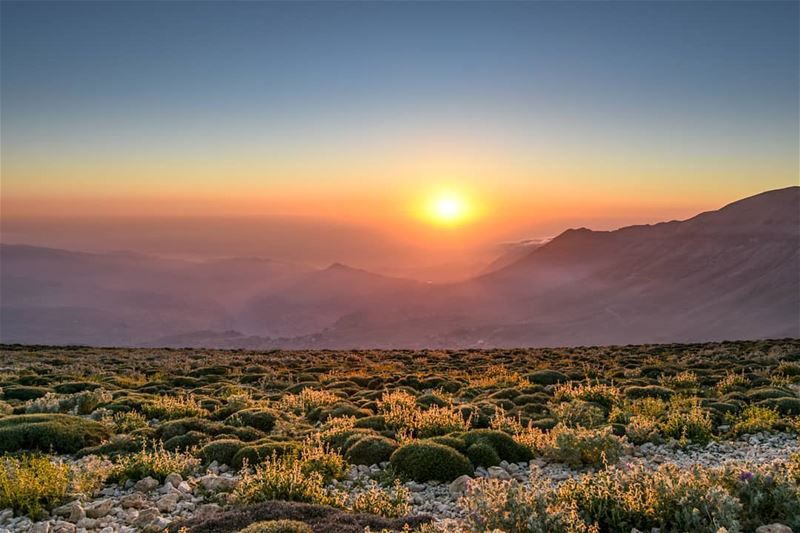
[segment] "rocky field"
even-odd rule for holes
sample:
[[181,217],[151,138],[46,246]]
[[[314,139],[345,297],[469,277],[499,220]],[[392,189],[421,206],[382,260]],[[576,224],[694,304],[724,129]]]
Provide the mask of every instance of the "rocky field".
[[393,531],[490,533],[601,532],[800,532],[800,340],[783,340],[683,345],[616,346],[554,349],[435,351],[280,351],[148,350],[3,346],[0,352],[0,454],[0,532],[215,532],[280,533]]

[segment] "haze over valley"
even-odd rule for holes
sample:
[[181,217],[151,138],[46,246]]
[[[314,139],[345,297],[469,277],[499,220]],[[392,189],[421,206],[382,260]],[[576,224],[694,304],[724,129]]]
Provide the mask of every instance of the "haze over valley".
[[324,268],[265,258],[236,258],[205,260],[167,259],[133,252],[89,253],[22,245],[2,244],[0,340],[6,343],[224,347],[231,348],[484,347],[679,342],[794,337],[800,334],[800,186],[763,193],[684,220],[598,232],[585,228],[569,229],[548,241],[508,245],[475,276],[460,281],[437,283],[376,273],[336,262]]

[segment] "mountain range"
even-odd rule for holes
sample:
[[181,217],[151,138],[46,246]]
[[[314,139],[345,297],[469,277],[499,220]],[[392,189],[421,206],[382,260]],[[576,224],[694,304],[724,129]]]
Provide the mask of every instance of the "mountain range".
[[523,241],[512,246],[480,275],[465,281],[435,284],[386,276],[338,264],[323,269],[258,258],[235,258],[200,262],[159,258],[131,253],[88,253],[12,244],[0,245],[0,341],[4,343],[247,348],[361,348],[492,347],[652,343],[800,337],[800,186],[761,193],[687,220],[626,227],[611,232],[572,228],[547,241]]

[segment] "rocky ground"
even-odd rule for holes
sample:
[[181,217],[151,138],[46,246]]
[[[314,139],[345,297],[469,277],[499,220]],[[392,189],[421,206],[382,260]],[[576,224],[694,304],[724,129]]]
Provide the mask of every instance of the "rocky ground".
[[[212,464],[203,475],[183,479],[179,474],[170,474],[163,484],[150,477],[123,485],[108,485],[91,502],[74,501],[53,510],[48,517],[35,522],[25,517],[14,517],[10,510],[0,511],[0,533],[99,533],[160,532],[168,526],[185,520],[209,518],[221,512],[226,500],[226,494],[238,481],[238,475],[223,465]],[[762,464],[785,460],[800,447],[796,436],[783,433],[761,434],[743,436],[737,440],[712,442],[705,446],[692,445],[683,449],[675,443],[659,445],[649,443],[632,448],[620,461],[621,468],[639,464],[647,468],[656,468],[662,464],[672,463],[683,469],[698,465],[712,467],[731,462],[751,464]],[[440,520],[457,520],[459,516],[458,498],[465,492],[472,478],[463,476],[450,483],[426,483],[408,482],[404,485],[411,491],[412,515],[429,514]],[[532,470],[556,483],[584,473],[558,463],[549,463],[538,458],[530,463],[503,463],[499,466],[477,469],[474,477],[513,479],[527,484]],[[339,489],[356,490],[372,479],[380,477],[387,464],[352,467],[346,479],[333,484]]]

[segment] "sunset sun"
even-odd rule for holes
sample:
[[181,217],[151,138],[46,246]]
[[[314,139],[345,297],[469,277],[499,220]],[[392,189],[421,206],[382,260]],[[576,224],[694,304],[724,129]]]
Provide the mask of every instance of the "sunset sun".
[[462,196],[452,193],[444,193],[433,197],[429,204],[428,215],[430,221],[440,225],[446,225],[450,226],[459,224],[465,222],[470,213],[468,202]]

